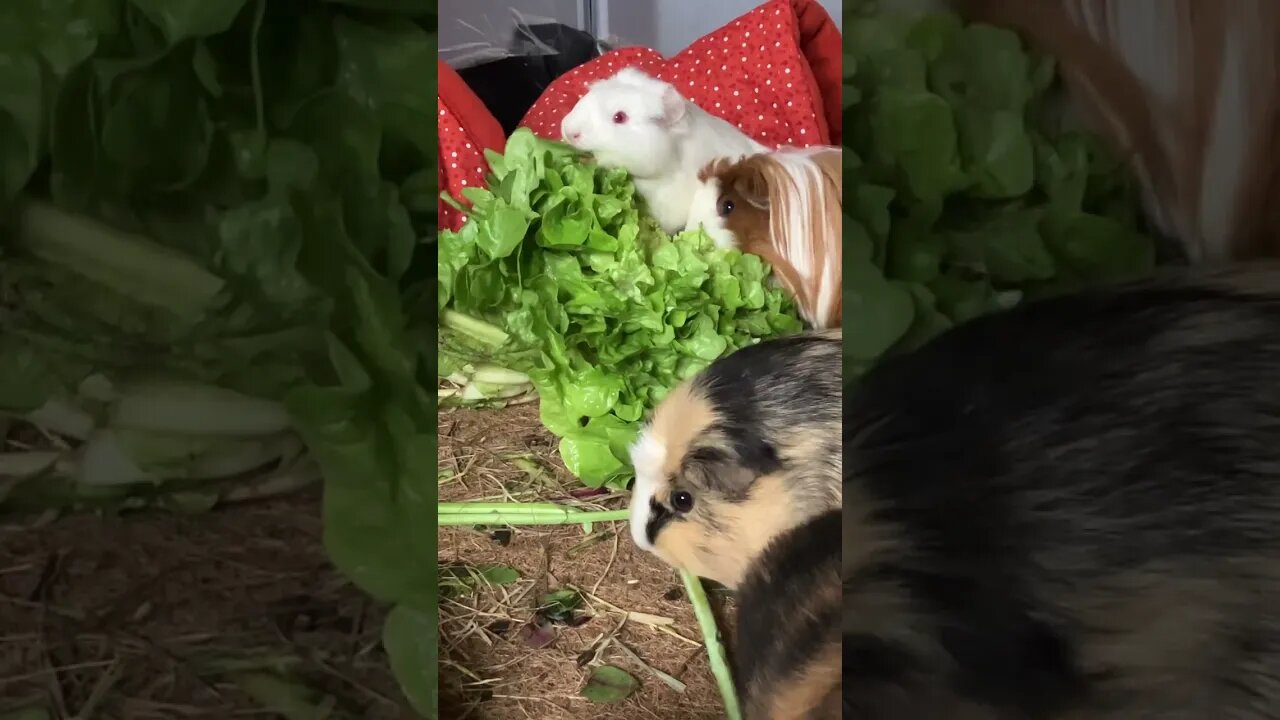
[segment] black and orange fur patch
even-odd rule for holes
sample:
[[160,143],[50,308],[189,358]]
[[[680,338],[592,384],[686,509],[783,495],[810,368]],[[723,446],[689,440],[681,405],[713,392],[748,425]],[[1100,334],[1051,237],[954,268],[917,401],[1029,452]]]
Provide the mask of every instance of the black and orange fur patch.
[[747,720],[833,719],[840,717],[842,593],[840,575],[841,514],[831,510],[777,537],[751,567],[739,589],[736,639],[734,644],[735,672]]
[[940,718],[971,720],[1271,720],[1280,714],[1280,438],[1280,270],[1252,269],[1188,274],[1039,301],[960,325],[913,353],[887,360],[867,374],[846,399],[844,417],[845,477],[843,679],[847,719]]

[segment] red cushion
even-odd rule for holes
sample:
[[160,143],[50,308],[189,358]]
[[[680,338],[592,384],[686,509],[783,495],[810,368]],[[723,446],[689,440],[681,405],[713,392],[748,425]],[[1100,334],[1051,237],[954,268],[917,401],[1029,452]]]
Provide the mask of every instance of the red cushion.
[[823,6],[816,0],[792,0],[792,6],[796,16],[800,34],[800,44],[815,78],[822,100],[825,118],[830,132],[832,145],[842,145],[842,103],[843,61],[842,34]]
[[[588,82],[611,76],[624,67],[635,66],[674,85],[696,105],[735,124],[747,134],[766,146],[832,144],[830,128],[839,126],[839,33],[833,50],[836,61],[835,116],[829,115],[824,107],[823,94],[801,44],[802,28],[797,8],[808,18],[810,34],[819,30],[826,13],[814,0],[771,0],[695,42],[668,60],[652,49],[635,47],[615,50],[574,69],[552,82],[521,122],[542,137],[560,139],[560,121],[585,93]],[[824,74],[829,76],[832,49],[826,46],[818,53]],[[830,42],[828,33],[821,33],[824,44]]]
[[[459,75],[443,61],[438,61],[438,166],[439,188],[462,202],[461,190],[468,186],[483,186],[488,165],[483,156],[484,148],[502,152],[506,138],[498,121]],[[439,205],[439,227],[458,230],[464,220],[463,215],[442,201]]]

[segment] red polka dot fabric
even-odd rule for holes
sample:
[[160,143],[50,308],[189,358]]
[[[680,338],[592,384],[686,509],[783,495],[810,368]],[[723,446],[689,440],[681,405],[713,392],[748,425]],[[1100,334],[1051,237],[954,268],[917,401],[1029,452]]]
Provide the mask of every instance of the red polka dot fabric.
[[634,66],[677,87],[683,95],[703,109],[736,125],[746,134],[768,147],[792,146],[801,147],[832,142],[818,86],[800,44],[800,32],[791,0],[772,0],[693,43],[681,53],[669,59],[649,48],[623,48],[606,54],[568,72],[552,83],[520,123],[542,137],[560,139],[560,121],[585,93],[588,83],[611,76],[625,67]]
[[[459,121],[438,98],[439,115],[438,119],[440,187],[456,199],[462,200],[461,190],[467,186],[484,187],[488,166],[483,154],[483,150],[467,132]],[[457,230],[465,220],[465,215],[441,201],[439,208],[439,227]]]
[[[483,154],[486,148],[501,153],[505,145],[505,136],[497,120],[456,71],[442,61],[438,61],[438,171],[439,187],[465,206],[466,202],[461,193],[467,187],[484,186],[488,166]],[[466,220],[465,215],[441,200],[438,206],[438,228],[458,230]]]

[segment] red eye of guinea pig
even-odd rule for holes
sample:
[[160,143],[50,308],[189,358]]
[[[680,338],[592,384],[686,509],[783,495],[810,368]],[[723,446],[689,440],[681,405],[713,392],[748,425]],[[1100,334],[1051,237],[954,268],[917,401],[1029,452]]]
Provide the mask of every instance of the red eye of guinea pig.
[[614,114],[612,119],[615,124],[623,124],[627,122],[628,117],[626,113],[622,111],[619,111]]
[[736,208],[733,200],[727,197],[721,197],[718,203],[717,210],[719,217],[727,217]]

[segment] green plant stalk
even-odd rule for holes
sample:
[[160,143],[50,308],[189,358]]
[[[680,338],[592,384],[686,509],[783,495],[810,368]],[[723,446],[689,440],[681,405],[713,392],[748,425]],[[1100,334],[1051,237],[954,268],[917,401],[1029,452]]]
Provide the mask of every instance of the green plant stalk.
[[438,504],[438,513],[444,515],[463,513],[490,512],[495,511],[515,513],[580,512],[588,511],[581,511],[551,502],[537,503],[501,502],[459,502],[455,503],[443,502]]
[[728,720],[741,720],[741,713],[732,674],[712,609],[705,592],[698,577],[690,572],[682,570],[680,574],[686,592],[693,606],[696,618],[702,631],[704,643],[708,653],[710,666],[719,688],[725,705],[725,715]]
[[598,522],[627,521],[631,513],[626,510],[591,512],[561,510],[548,510],[528,512],[514,511],[509,509],[503,510],[473,511],[449,513],[441,510],[436,523],[440,526],[494,525],[549,525],[588,524]]

